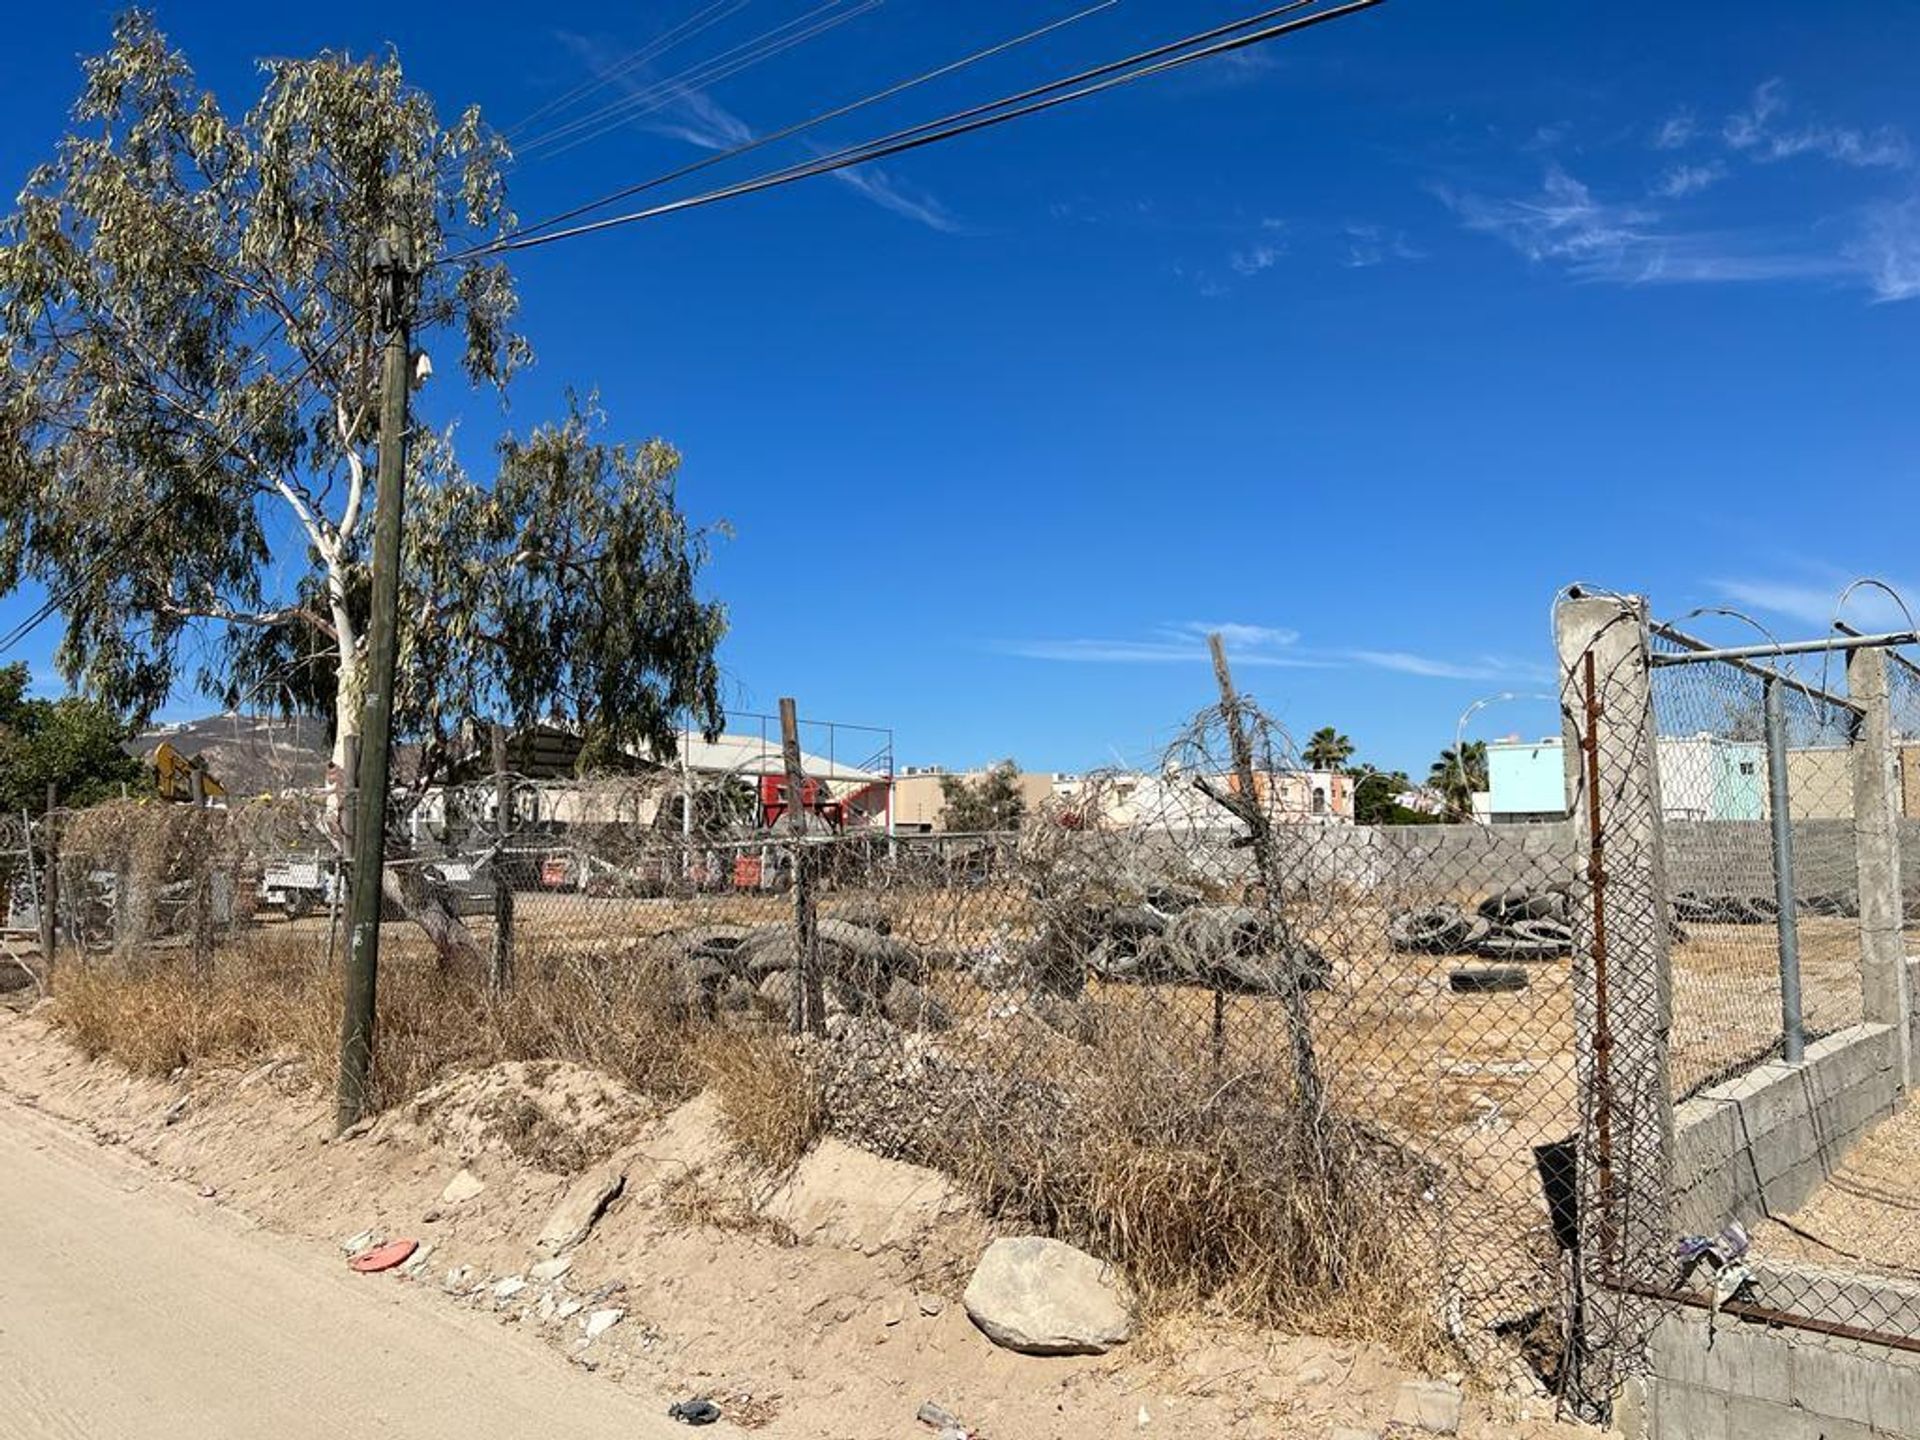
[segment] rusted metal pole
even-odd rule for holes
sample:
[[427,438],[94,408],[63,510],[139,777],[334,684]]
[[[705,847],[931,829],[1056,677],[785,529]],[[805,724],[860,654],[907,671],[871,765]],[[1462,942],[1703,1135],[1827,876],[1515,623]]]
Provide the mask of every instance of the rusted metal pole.
[[49,782],[46,787],[41,840],[41,880],[39,918],[44,987],[50,993],[53,987],[59,932],[58,914],[59,894],[59,861],[56,813],[58,808],[57,783]]
[[1598,692],[1594,653],[1588,648],[1583,657],[1586,728],[1581,741],[1586,769],[1589,854],[1587,873],[1590,888],[1593,926],[1592,965],[1595,1011],[1596,1176],[1602,1254],[1610,1260],[1613,1253],[1614,1228],[1611,1065],[1613,1045],[1609,992],[1604,821],[1600,806],[1600,767],[1598,735],[1602,709]]

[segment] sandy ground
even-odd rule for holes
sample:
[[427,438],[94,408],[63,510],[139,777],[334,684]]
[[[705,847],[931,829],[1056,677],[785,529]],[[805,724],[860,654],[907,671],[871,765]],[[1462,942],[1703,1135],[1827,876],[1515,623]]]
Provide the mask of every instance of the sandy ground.
[[450,1440],[541,1433],[662,1437],[681,1433],[657,1405],[628,1390],[581,1384],[553,1352],[409,1288],[353,1275],[315,1249],[245,1225],[239,1218],[14,1101],[0,1101],[0,1232],[7,1236],[7,1262],[0,1283],[0,1436],[39,1439],[241,1440],[264,1435],[297,1440],[376,1434]]
[[1909,1105],[1881,1123],[1859,1143],[1832,1176],[1784,1224],[1771,1222],[1755,1227],[1755,1249],[1767,1257],[1796,1260],[1843,1271],[1858,1270],[1881,1273],[1911,1282],[1920,1282],[1920,1138],[1920,1105]]
[[[1122,1436],[1323,1437],[1337,1424],[1388,1428],[1394,1393],[1409,1373],[1377,1347],[1186,1320],[1159,1324],[1108,1356],[1037,1360],[996,1349],[968,1321],[957,1297],[991,1227],[936,1176],[828,1143],[783,1186],[732,1161],[713,1107],[704,1097],[669,1113],[604,1103],[595,1077],[557,1067],[518,1078],[564,1121],[577,1117],[597,1164],[625,1175],[624,1188],[558,1279],[535,1281],[536,1236],[576,1178],[547,1173],[515,1153],[496,1075],[455,1087],[433,1105],[396,1111],[355,1141],[329,1143],[326,1096],[291,1064],[148,1083],[79,1056],[35,1019],[0,1011],[0,1223],[29,1266],[1,1276],[0,1435],[331,1435],[653,1434],[668,1399],[709,1395],[728,1417],[707,1434],[757,1430],[774,1440],[891,1440],[922,1433],[914,1412],[935,1399],[987,1440],[1095,1440]],[[1547,1420],[1548,1403],[1469,1395],[1464,1436],[1591,1436]],[[413,1276],[349,1277],[339,1243],[364,1229],[420,1239],[431,1253]],[[346,1423],[360,1390],[387,1396],[387,1423]],[[621,1311],[614,1327],[588,1338],[582,1323],[595,1307]],[[483,1187],[465,1201],[442,1198],[463,1168]],[[137,1408],[149,1391],[174,1413],[168,1429]]]

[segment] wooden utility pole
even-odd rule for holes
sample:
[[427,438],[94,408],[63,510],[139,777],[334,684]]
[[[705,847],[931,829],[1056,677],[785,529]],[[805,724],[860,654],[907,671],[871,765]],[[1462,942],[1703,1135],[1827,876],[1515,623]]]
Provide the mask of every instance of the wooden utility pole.
[[[1253,751],[1241,702],[1233,682],[1221,635],[1216,632],[1208,637],[1238,791],[1239,805],[1233,807],[1247,826],[1269,913],[1277,913],[1283,882],[1275,852],[1270,818],[1257,793]],[[1316,1120],[1323,1107],[1323,1092],[1314,1052],[1304,967],[1296,967],[1293,973],[1282,975],[1282,987],[1287,1009],[1295,1083],[1304,1114]],[[1216,1046],[1223,1044],[1220,994],[1216,991]],[[1294,941],[1282,926],[1281,943],[1291,948]]]
[[496,813],[495,822],[496,845],[491,866],[494,908],[494,929],[491,956],[490,987],[496,997],[508,994],[513,988],[513,960],[514,896],[509,874],[506,846],[512,832],[512,799],[508,763],[507,733],[504,726],[496,722],[490,727]]
[[359,1120],[367,1109],[374,1042],[376,992],[397,643],[397,613],[411,373],[410,321],[416,282],[406,238],[393,226],[374,252],[376,323],[386,333],[383,360],[372,586],[355,809],[349,934],[336,1113],[337,1129],[344,1130]]
[[792,1028],[794,1033],[819,1033],[824,1027],[824,1006],[817,966],[816,928],[809,873],[809,853],[803,830],[803,775],[798,735],[796,702],[790,697],[779,701],[787,800],[785,819],[792,837],[790,847],[794,904],[795,956]]

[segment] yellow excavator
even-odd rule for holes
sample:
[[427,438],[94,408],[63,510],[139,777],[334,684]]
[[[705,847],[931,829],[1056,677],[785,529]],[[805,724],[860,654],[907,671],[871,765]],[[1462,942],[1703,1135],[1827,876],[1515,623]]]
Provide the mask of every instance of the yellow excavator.
[[152,761],[156,774],[157,795],[164,801],[184,803],[199,803],[224,798],[228,792],[207,770],[203,759],[184,756],[168,742],[162,741],[153,752]]

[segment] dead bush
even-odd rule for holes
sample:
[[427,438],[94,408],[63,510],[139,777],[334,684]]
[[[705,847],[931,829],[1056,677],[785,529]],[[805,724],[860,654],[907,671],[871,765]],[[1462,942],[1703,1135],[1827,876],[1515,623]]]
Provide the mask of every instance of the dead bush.
[[[437,969],[431,961],[402,952],[381,966],[373,1097],[382,1109],[410,1098],[453,1071],[511,1060],[563,1059],[609,1072],[641,1092],[676,1100],[693,1092],[703,1077],[688,1063],[692,1036],[668,978],[644,955],[585,956],[528,969],[514,995],[495,998],[477,975]],[[219,950],[209,971],[193,972],[180,956],[152,957],[127,966],[96,960],[64,966],[50,1015],[86,1053],[114,1058],[141,1075],[166,1075],[182,1065],[241,1065],[274,1055],[297,1054],[314,1077],[331,1077],[336,1063],[341,1009],[340,983],[311,942],[268,934]]]
[[1153,1316],[1192,1310],[1269,1325],[1392,1341],[1403,1353],[1421,1354],[1437,1334],[1434,1276],[1421,1268],[1419,1200],[1429,1178],[1395,1146],[1336,1113],[1308,1123],[1273,1065],[1216,1065],[1203,1048],[1173,1043],[1149,1025],[1102,1023],[1092,1045],[1073,1047],[1073,1061],[1050,1064],[1046,1081],[1001,1072],[986,1055],[962,1059],[905,1046],[882,1030],[845,1035],[807,1055],[826,1080],[829,1126],[876,1150],[953,1173],[999,1221],[1058,1235],[1123,1266]]
[[824,1124],[818,1081],[797,1056],[793,1043],[785,1036],[738,1031],[711,1036],[695,1053],[698,1070],[717,1097],[730,1134],[751,1157],[779,1173],[791,1169],[819,1137]]

